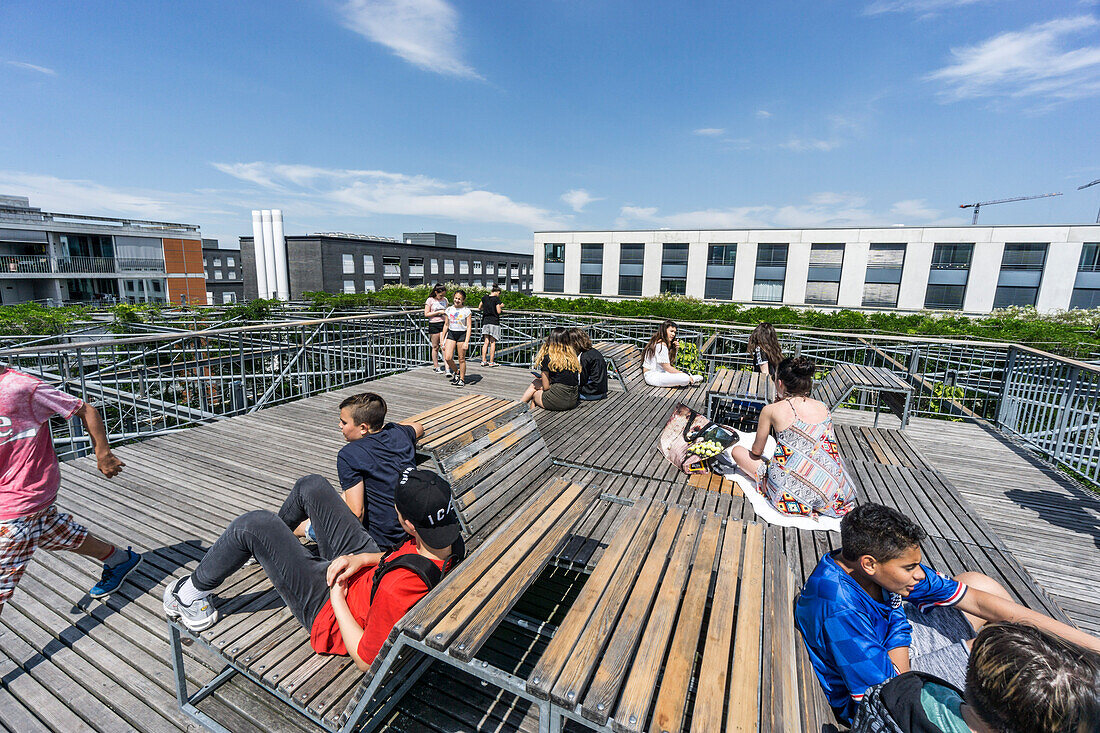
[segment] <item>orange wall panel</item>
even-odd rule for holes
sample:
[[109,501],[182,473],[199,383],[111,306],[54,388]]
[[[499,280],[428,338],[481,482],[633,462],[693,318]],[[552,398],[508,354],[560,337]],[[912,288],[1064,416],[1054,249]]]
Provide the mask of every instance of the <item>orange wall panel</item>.
[[181,296],[185,297],[187,304],[206,305],[206,298],[205,279],[201,277],[175,277],[167,276],[168,302],[174,304],[180,304]]
[[172,274],[202,274],[204,268],[201,249],[201,240],[163,239],[162,244],[165,260],[166,272]]

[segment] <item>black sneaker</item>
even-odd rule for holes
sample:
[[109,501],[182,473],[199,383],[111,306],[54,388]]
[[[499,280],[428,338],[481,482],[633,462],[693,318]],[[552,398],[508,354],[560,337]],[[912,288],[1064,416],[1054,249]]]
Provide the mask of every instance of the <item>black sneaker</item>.
[[466,383],[465,383],[461,378],[454,381],[453,380],[453,384],[457,387],[464,387]]

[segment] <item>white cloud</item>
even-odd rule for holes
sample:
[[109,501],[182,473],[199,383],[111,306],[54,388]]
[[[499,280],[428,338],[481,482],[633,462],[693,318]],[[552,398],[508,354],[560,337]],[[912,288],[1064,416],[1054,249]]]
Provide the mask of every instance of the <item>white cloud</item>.
[[334,215],[349,216],[380,214],[444,218],[455,220],[519,225],[533,229],[560,227],[568,223],[568,219],[546,209],[513,200],[502,194],[480,189],[467,182],[448,182],[420,175],[412,175],[375,170],[328,169],[305,166],[254,162],[229,164],[213,163],[215,168],[238,179],[297,199]]
[[1070,46],[1072,38],[1088,33],[1094,41],[1100,21],[1091,15],[1053,20],[1031,26],[1025,30],[1003,33],[976,45],[952,50],[953,63],[930,74],[925,78],[944,83],[943,98],[950,101],[978,98],[1040,98],[1052,103],[1100,95],[1100,45]]
[[89,180],[63,179],[47,175],[32,174],[15,171],[0,171],[0,190],[29,197],[33,206],[49,211],[60,211],[66,213],[108,214],[141,218],[178,216],[180,210],[173,206],[168,195],[156,192],[130,190],[110,187]]
[[6,61],[9,65],[23,69],[37,72],[45,75],[56,76],[57,72],[53,69],[25,62],[13,61]]
[[819,226],[886,226],[897,223],[912,224],[962,224],[962,218],[943,218],[940,212],[930,207],[922,199],[895,202],[887,212],[879,212],[870,207],[865,196],[846,192],[820,192],[809,196],[805,202],[778,206],[768,205],[733,207],[721,209],[705,209],[661,215],[656,207],[623,206],[615,226],[619,228],[646,226],[681,229],[793,227],[800,228]]
[[583,189],[573,189],[565,193],[561,196],[561,200],[570,206],[576,212],[580,212],[590,203],[604,199],[593,197],[589,192]]
[[481,79],[480,75],[462,59],[458,41],[458,12],[445,0],[347,0],[341,4],[340,10],[345,26],[373,42],[379,43],[407,62],[431,72],[458,77]]
[[924,17],[928,17],[940,11],[985,2],[989,0],[877,0],[864,8],[864,15],[875,15],[887,13],[916,13]]
[[767,119],[772,117],[773,115],[772,113],[764,109],[760,109],[755,112],[755,116],[759,119]]
[[838,139],[826,139],[800,138],[794,137],[779,145],[780,147],[794,152],[828,152],[838,147],[843,143]]
[[693,134],[703,136],[715,137],[723,135],[725,132],[725,128],[700,128],[693,131]]

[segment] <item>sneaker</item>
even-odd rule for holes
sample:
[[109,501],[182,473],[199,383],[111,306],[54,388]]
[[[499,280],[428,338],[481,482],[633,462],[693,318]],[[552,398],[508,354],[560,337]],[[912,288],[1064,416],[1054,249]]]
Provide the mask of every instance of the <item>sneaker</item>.
[[498,366],[499,364],[495,362],[490,362],[486,365],[489,367],[494,368]]
[[440,374],[446,373],[447,371],[444,367],[440,366],[439,366],[433,369],[434,374],[435,373]]
[[459,379],[459,375],[455,373],[451,373],[449,378],[452,384],[456,383]]
[[100,581],[88,591],[91,598],[101,598],[117,590],[123,581],[142,561],[142,555],[127,547],[128,558],[124,562],[113,567],[104,566]]
[[464,387],[466,383],[461,379],[453,380],[453,384],[457,387]]
[[480,366],[484,367],[489,366],[488,362],[484,361],[480,361]]
[[207,597],[188,605],[182,603],[177,594],[178,589],[190,576],[185,576],[175,581],[170,581],[165,590],[163,601],[163,605],[166,616],[171,620],[178,620],[192,632],[199,632],[210,628],[218,619],[218,613]]

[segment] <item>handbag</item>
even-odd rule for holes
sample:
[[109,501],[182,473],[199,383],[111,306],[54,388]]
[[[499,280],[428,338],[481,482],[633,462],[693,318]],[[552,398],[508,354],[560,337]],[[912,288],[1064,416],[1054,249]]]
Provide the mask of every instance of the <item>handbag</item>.
[[658,441],[660,452],[675,466],[684,473],[697,473],[710,471],[712,459],[705,458],[689,451],[690,446],[696,443],[711,440],[717,441],[725,449],[739,440],[739,435],[732,428],[715,423],[704,415],[679,402],[673,409],[666,422]]

